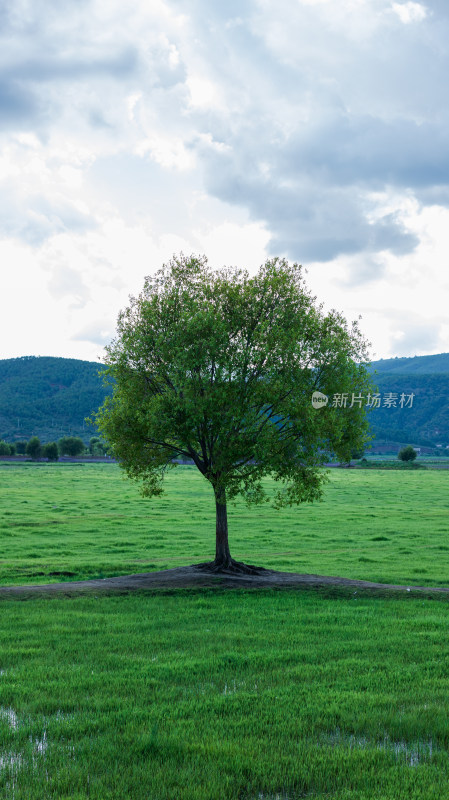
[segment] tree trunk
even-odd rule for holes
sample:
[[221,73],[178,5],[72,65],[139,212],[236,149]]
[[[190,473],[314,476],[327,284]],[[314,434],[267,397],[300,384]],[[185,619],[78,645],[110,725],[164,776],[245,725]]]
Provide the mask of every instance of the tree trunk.
[[215,500],[216,504],[216,545],[215,566],[227,568],[232,566],[232,561],[229,548],[228,539],[227,507],[226,504],[226,492],[224,488],[218,487],[214,487]]
[[196,568],[209,573],[218,573],[222,572],[239,574],[260,575],[267,572],[265,569],[235,561],[231,557],[228,541],[227,507],[226,504],[226,490],[223,486],[213,485],[216,505],[216,553],[214,562],[204,562],[194,565]]

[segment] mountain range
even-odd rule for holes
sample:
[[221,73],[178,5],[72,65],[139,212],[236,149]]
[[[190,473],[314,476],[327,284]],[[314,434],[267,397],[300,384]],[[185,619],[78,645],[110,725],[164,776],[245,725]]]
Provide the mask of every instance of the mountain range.
[[[37,435],[43,442],[52,441],[66,435],[80,436],[86,443],[97,431],[84,420],[101,405],[110,388],[105,386],[99,373],[104,369],[100,363],[64,358],[26,356],[19,358],[0,360],[0,439],[11,442]],[[431,446],[449,444],[449,352],[435,355],[385,359],[371,363],[370,370],[378,389],[378,398],[369,414],[371,427],[376,439]]]

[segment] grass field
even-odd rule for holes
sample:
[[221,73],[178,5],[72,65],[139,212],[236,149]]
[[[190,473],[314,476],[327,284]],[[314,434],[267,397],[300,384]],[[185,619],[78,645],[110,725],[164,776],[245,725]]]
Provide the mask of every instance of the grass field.
[[[178,590],[118,595],[4,599],[0,603],[0,797],[9,800],[230,800],[298,800],[305,797],[345,800],[427,800],[449,797],[449,603],[439,597],[373,597],[359,592],[270,590]],[[212,557],[214,520],[211,494],[193,469],[181,468],[169,475],[167,495],[152,502],[141,499],[134,485],[123,482],[115,466],[51,467],[29,466],[0,468],[1,584],[60,580],[63,571],[66,579],[160,569]],[[239,504],[230,511],[232,555],[281,569],[343,575],[391,582],[449,585],[447,472],[383,472],[334,470],[322,504],[279,512]]]
[[[215,550],[215,508],[211,488],[194,467],[178,467],[168,475],[166,495],[150,500],[141,498],[136,484],[124,480],[117,465],[28,465],[0,467],[0,584],[37,583],[144,572],[211,560]],[[410,471],[332,470],[323,502],[275,511],[268,505],[247,508],[242,501],[229,508],[230,546],[233,557],[280,570],[332,575],[390,583],[449,586],[449,471]]]

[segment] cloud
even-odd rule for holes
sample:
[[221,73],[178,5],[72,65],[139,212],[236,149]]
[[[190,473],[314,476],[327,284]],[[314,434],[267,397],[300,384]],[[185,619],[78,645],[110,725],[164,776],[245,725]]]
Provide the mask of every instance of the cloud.
[[67,230],[82,234],[96,226],[95,219],[88,213],[88,209],[64,192],[64,185],[60,175],[56,181],[50,179],[43,166],[44,165],[34,162],[35,172],[24,177],[22,185],[12,173],[0,183],[0,236],[17,238],[31,246],[40,246],[46,239]]
[[415,22],[420,22],[426,18],[428,12],[426,7],[416,2],[407,2],[403,3],[393,3],[392,8],[399,18],[404,24],[409,24]]
[[30,91],[22,87],[15,82],[0,77],[0,130],[7,130],[24,124],[31,123],[38,119],[40,111],[40,105],[37,100]]
[[104,346],[111,342],[114,334],[114,329],[111,325],[110,320],[106,320],[102,323],[100,322],[89,325],[78,331],[71,336],[71,339],[75,341],[82,341],[91,343],[95,345]]
[[32,84],[43,82],[67,81],[82,80],[87,78],[107,76],[116,80],[129,75],[135,71],[137,66],[137,55],[134,48],[128,47],[120,53],[99,58],[88,51],[82,59],[78,54],[74,54],[70,57],[64,56],[58,56],[50,58],[42,55],[38,58],[25,58],[7,70],[11,80],[28,82]]
[[[84,356],[95,348],[129,291],[140,291],[142,277],[178,250],[215,253],[215,263],[244,261],[253,268],[268,255],[283,255],[308,265],[316,275],[327,276],[320,288],[330,303],[335,295],[349,311],[368,306],[363,292],[375,297],[385,322],[384,297],[391,294],[425,320],[415,328],[428,347],[435,341],[423,302],[430,263],[439,263],[432,274],[437,296],[443,296],[446,211],[449,207],[449,119],[446,78],[449,67],[449,7],[441,0],[423,3],[386,0],[277,0],[232,0],[228,3],[211,3],[206,0],[138,0],[126,9],[120,0],[22,0],[0,3],[0,235],[28,264],[39,263],[47,303],[58,305],[71,354],[77,341]],[[379,332],[379,316],[369,322],[382,347],[390,347],[392,335],[412,346],[412,331],[405,327]]]
[[51,273],[51,277],[48,282],[48,288],[51,295],[56,299],[60,299],[68,296],[70,300],[72,308],[82,308],[86,304],[90,297],[90,293],[89,289],[85,284],[80,273],[76,270],[64,264],[61,264],[52,266]]
[[[218,198],[249,210],[253,220],[263,222],[272,233],[270,249],[304,261],[327,261],[345,253],[411,253],[418,243],[418,237],[404,226],[399,212],[372,220],[375,207],[369,199],[374,191],[414,192],[425,203],[426,193],[441,187],[439,198],[445,203],[449,176],[449,138],[441,80],[437,80],[431,42],[436,33],[432,28],[420,49],[399,22],[389,2],[331,3],[281,4],[274,13],[270,4],[261,0],[218,41],[216,9],[196,4],[197,15],[202,8],[201,30],[208,33],[208,46],[200,45],[195,62],[208,58],[208,77],[222,103],[209,103],[209,113],[198,120],[209,129],[191,141],[209,193]],[[417,3],[400,6],[412,19],[426,18]],[[447,64],[447,49],[441,52],[441,64]],[[226,81],[219,66],[223,60],[227,68]],[[217,50],[211,60],[211,47]]]
[[424,322],[413,313],[409,319],[398,319],[391,325],[392,350],[397,356],[419,355],[437,351],[441,343],[442,325],[437,323]]
[[219,198],[248,208],[253,219],[265,221],[268,228],[273,233],[269,247],[272,253],[281,252],[296,260],[311,261],[328,261],[343,253],[391,251],[397,253],[408,253],[418,244],[418,238],[405,229],[398,213],[389,213],[371,221],[367,212],[376,204],[369,204],[360,182],[333,182],[318,168],[308,163],[303,170],[301,156],[297,158],[298,166],[283,153],[273,155],[273,162],[267,171],[263,171],[263,150],[258,158],[256,146],[235,164],[232,152],[215,150],[209,154],[206,175],[206,184],[210,193]]
[[[217,199],[248,210],[251,218],[271,231],[270,250],[306,261],[327,261],[345,253],[411,252],[418,242],[415,235],[404,227],[397,213],[372,220],[369,193],[391,187],[418,192],[425,203],[425,192],[441,187],[443,200],[449,180],[448,126],[427,111],[439,100],[438,81],[424,80],[427,108],[423,103],[418,80],[419,112],[410,117],[410,83],[418,71],[429,53],[418,51],[407,35],[408,25],[398,28],[398,13],[427,22],[424,7],[417,3],[393,4],[368,0],[358,3],[302,2],[293,9],[283,0],[276,13],[266,0],[228,5],[179,1],[170,5],[160,2],[146,20],[138,7],[125,23],[118,3],[107,7],[98,1],[84,4],[83,15],[68,5],[46,29],[31,12],[41,40],[9,60],[9,77],[29,95],[9,97],[11,115],[35,115],[38,101],[47,107],[47,126],[59,117],[58,129],[89,143],[93,157],[84,175],[97,197],[99,188],[127,218],[152,216],[169,191],[177,220],[188,191],[205,189]],[[37,211],[40,218],[18,228],[29,241],[38,225],[46,235],[60,226],[79,227],[83,219],[76,214],[47,215]],[[185,191],[176,191],[172,170],[185,171]],[[389,86],[394,83],[394,101],[405,95],[397,112],[389,111]],[[71,106],[64,102],[60,84],[71,85]],[[366,83],[370,99],[360,100],[360,88]],[[30,41],[30,27],[24,27],[21,36]],[[289,26],[281,22],[289,6]],[[109,24],[103,36],[101,24],[106,16]],[[151,168],[151,160],[162,169]],[[93,129],[96,141],[88,136]]]

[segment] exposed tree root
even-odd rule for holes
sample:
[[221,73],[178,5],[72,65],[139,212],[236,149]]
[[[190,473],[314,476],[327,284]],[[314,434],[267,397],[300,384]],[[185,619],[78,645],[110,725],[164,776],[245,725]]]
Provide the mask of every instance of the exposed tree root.
[[225,562],[221,562],[217,563],[216,561],[208,562],[204,562],[193,565],[195,568],[207,573],[218,574],[237,574],[260,575],[269,573],[273,571],[253,565],[247,564],[230,559]]

